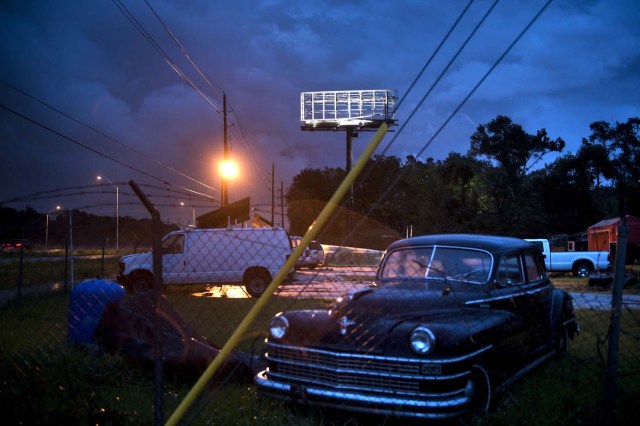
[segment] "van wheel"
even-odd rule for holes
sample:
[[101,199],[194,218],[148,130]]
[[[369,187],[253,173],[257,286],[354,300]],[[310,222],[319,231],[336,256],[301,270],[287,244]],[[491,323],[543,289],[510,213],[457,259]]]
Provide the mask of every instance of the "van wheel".
[[131,291],[135,294],[139,294],[147,291],[152,288],[152,277],[145,274],[137,274],[132,276],[130,280],[130,285]]
[[269,283],[271,279],[268,273],[261,271],[249,271],[245,276],[244,280],[245,288],[248,294],[253,297],[259,297],[263,294]]

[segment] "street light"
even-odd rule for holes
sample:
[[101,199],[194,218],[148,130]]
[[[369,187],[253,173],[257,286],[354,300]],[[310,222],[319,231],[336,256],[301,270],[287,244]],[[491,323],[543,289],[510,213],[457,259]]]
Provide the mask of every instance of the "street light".
[[57,205],[55,208],[47,212],[46,216],[46,220],[45,239],[45,247],[48,247],[48,238],[49,220],[49,216],[51,212],[55,211],[59,211],[61,208],[61,206]]
[[221,205],[222,207],[226,207],[228,204],[228,192],[227,181],[234,178],[238,176],[239,170],[237,164],[231,160],[226,157],[219,165],[219,171],[222,177]]
[[[196,226],[195,212],[195,208],[193,207],[191,207],[192,211],[192,222],[193,226]],[[184,202],[180,202],[180,204],[183,208],[185,205],[185,203]]]
[[116,191],[116,251],[118,254],[119,250],[119,187],[116,185],[110,180],[105,176],[102,176],[98,175],[96,179],[100,181],[104,179],[105,180],[110,184],[115,187]]

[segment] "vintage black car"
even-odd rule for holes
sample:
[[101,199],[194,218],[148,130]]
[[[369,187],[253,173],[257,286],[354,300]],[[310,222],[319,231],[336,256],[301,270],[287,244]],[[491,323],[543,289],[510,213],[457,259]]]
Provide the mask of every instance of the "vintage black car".
[[570,339],[579,333],[570,295],[553,287],[547,275],[541,252],[524,240],[507,237],[472,235],[435,235],[410,238],[392,243],[385,253],[372,286],[351,293],[337,300],[330,309],[288,311],[275,315],[270,324],[270,334],[266,342],[268,367],[254,378],[260,394],[311,406],[326,407],[386,415],[422,418],[448,418],[488,411],[494,394],[533,368],[548,360],[566,355]]

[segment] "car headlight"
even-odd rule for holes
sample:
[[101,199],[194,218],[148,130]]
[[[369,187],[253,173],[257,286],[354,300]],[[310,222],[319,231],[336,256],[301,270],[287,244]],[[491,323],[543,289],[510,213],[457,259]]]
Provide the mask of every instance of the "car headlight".
[[286,317],[282,314],[278,314],[270,321],[270,334],[272,338],[277,339],[281,339],[285,336],[287,332],[289,327],[289,323]]
[[428,353],[432,350],[435,345],[435,336],[431,330],[422,326],[420,326],[415,328],[411,334],[410,339],[410,344],[412,349],[416,354],[420,355],[424,355]]

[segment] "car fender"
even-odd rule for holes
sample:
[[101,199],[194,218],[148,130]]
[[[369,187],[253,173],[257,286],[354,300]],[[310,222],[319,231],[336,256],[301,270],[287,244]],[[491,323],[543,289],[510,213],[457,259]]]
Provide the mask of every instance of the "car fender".
[[550,325],[553,332],[562,332],[563,328],[567,328],[570,337],[573,338],[579,331],[575,318],[573,303],[572,298],[570,294],[560,289],[554,288],[552,300],[551,319],[550,317],[551,324]]
[[419,326],[427,327],[434,333],[436,340],[436,354],[448,355],[452,352],[466,352],[490,345],[501,340],[503,337],[516,334],[523,326],[523,319],[512,312],[503,310],[469,309],[451,311],[446,314],[435,316],[410,318],[400,322],[391,330],[388,340],[386,354],[406,352],[409,348],[408,339],[413,329]]

